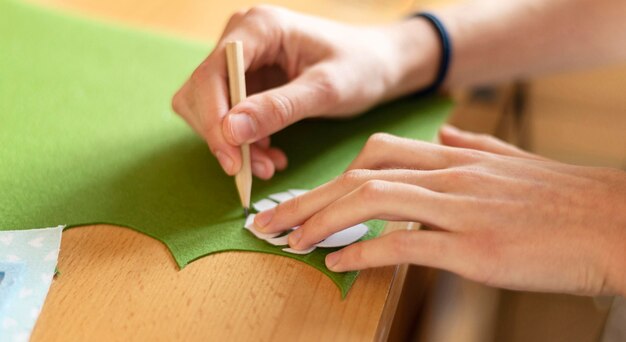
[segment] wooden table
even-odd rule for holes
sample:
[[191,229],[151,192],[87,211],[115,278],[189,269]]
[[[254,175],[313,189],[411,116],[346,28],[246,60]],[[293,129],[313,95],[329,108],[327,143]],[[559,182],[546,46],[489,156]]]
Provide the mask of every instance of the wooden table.
[[[33,335],[32,341],[106,340],[138,340],[143,341],[166,340],[337,340],[346,341],[384,340],[388,334],[402,288],[406,267],[387,267],[362,272],[346,299],[341,301],[338,289],[326,276],[306,265],[288,258],[258,253],[233,252],[221,253],[202,258],[179,270],[166,247],[159,242],[129,229],[105,225],[69,229],[64,232],[58,266],[61,273],[54,281]],[[216,39],[230,14],[237,9],[251,5],[253,1],[235,0],[229,1],[201,0],[167,1],[163,0],[32,0],[48,6],[58,7],[85,14],[208,41]],[[383,1],[378,4],[354,1],[293,1],[281,0],[273,2],[299,10],[353,22],[377,22],[395,19],[408,12],[413,1]],[[406,228],[406,224],[395,224],[395,228]]]
[[346,299],[342,301],[335,285],[317,270],[292,259],[259,253],[233,252],[221,253],[202,258],[179,270],[165,246],[153,239],[128,229],[110,226],[91,226],[64,231],[58,267],[62,273],[54,281],[33,335],[33,341],[104,340],[152,341],[157,340],[295,340],[373,340],[384,336],[392,318],[398,296],[391,296],[392,289],[401,287],[401,278],[394,287],[394,273],[398,268],[387,267],[363,272]]

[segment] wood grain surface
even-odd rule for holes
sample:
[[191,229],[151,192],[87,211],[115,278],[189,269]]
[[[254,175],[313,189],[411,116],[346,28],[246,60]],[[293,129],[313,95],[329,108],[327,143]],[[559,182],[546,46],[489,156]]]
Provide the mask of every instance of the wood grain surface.
[[[258,253],[230,252],[215,254],[202,258],[179,270],[166,247],[158,241],[129,229],[105,225],[71,228],[64,232],[58,266],[61,274],[55,279],[32,337],[32,341],[119,341],[226,340],[355,341],[384,340],[389,332],[403,285],[406,266],[381,268],[362,272],[346,299],[341,301],[339,291],[327,277],[309,266],[288,258]],[[248,0],[217,1],[213,0],[135,0],[30,0],[36,3],[110,21],[115,21],[203,41],[216,41],[231,12],[256,4]],[[403,16],[414,6],[413,1],[334,1],[276,0],[267,2],[297,10],[355,23],[370,23],[394,20]],[[387,229],[405,229],[407,224],[389,224]]]
[[331,280],[306,264],[284,257],[252,252],[229,252],[214,254],[200,259],[179,270],[165,246],[149,237],[128,229],[105,225],[72,228],[64,232],[58,268],[61,273],[54,281],[33,335],[33,341],[104,340],[164,341],[179,340],[300,340],[304,341],[323,340],[359,341],[374,339],[380,324],[385,325],[381,318],[395,270],[391,267],[363,271],[345,301],[341,300],[339,291]]

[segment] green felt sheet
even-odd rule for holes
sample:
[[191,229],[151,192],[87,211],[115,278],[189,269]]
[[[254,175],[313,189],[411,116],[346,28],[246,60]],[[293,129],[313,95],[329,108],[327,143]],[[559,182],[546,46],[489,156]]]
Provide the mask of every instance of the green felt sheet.
[[[215,252],[235,250],[264,252],[286,256],[305,262],[329,276],[345,296],[357,276],[356,272],[332,273],[324,265],[324,256],[332,250],[319,249],[305,256],[289,254],[256,238],[242,228],[244,221],[233,179],[222,172],[203,141],[170,109],[171,96],[211,48],[207,45],[101,24],[8,0],[0,0],[0,230],[37,228],[65,224],[70,227],[96,223],[108,223],[132,228],[167,244],[180,268],[199,257]],[[290,167],[269,181],[254,180],[253,200],[291,188],[312,188],[339,175],[356,155],[369,135],[383,131],[414,138],[431,139],[451,108],[451,103],[442,97],[418,100],[406,100],[386,105],[356,119],[343,121],[310,121],[297,124],[274,137],[274,143],[285,150],[290,159]],[[379,233],[383,223],[373,220],[367,239]]]

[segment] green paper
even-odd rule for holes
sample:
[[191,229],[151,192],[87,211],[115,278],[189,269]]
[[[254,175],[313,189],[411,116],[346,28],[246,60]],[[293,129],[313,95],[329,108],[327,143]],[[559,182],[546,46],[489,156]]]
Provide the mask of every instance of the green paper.
[[[233,179],[222,172],[206,145],[170,108],[170,97],[211,49],[205,45],[97,23],[8,0],[0,1],[0,230],[27,229],[65,224],[69,227],[100,223],[129,227],[161,241],[169,248],[180,267],[207,254],[235,250],[263,252],[286,256],[303,261],[329,276],[345,296],[357,276],[357,272],[333,273],[324,266],[324,256],[335,249],[319,249],[308,255],[293,255],[256,238],[242,228],[244,221]],[[310,189],[335,177],[346,168],[372,133],[382,131],[414,138],[431,140],[451,108],[451,102],[443,97],[400,101],[378,108],[356,119],[341,121],[309,121],[299,123],[273,137],[273,143],[285,150],[290,160],[289,168],[269,181],[254,180],[253,196],[255,200],[292,188]],[[382,222],[372,220],[367,238],[375,237],[382,229]]]

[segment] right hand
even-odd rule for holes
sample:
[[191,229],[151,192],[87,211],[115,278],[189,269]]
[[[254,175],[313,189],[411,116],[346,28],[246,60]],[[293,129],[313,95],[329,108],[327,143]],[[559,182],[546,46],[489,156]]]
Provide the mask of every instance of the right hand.
[[[270,179],[276,170],[285,169],[288,159],[281,150],[270,147],[270,135],[301,119],[318,116],[342,117],[359,113],[383,101],[406,94],[428,84],[434,78],[437,55],[437,43],[431,27],[420,19],[413,19],[382,26],[353,26],[293,12],[278,7],[262,6],[233,14],[214,50],[197,68],[173,98],[172,106],[205,140],[227,174],[235,175],[242,165],[239,145],[250,142],[253,174],[262,179]],[[249,97],[229,110],[229,95],[225,51],[225,43],[234,40],[242,40],[244,44],[244,57]]]

